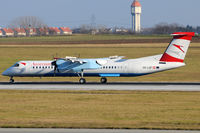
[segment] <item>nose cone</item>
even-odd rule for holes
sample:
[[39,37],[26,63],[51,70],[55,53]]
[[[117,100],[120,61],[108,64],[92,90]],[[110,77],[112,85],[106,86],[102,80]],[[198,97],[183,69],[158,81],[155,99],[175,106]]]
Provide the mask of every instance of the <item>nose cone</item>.
[[1,74],[4,76],[10,76],[11,73],[10,72],[8,68],[7,70],[6,70]]
[[3,76],[7,76],[7,72],[5,70],[2,74]]

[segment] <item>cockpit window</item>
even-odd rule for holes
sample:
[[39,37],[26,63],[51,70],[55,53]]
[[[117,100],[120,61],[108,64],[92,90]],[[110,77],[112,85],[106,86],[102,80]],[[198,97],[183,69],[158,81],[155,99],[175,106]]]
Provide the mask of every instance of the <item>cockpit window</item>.
[[13,67],[19,67],[19,64],[17,62],[14,66],[13,64]]

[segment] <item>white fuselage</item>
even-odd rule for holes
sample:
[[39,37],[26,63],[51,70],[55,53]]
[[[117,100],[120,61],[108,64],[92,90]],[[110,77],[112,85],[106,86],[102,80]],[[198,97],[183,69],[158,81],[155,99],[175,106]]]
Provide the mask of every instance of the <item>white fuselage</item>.
[[[160,59],[162,55],[155,55],[157,56],[153,56],[135,59],[122,59],[118,60],[112,59],[107,59],[105,64],[101,65],[99,68],[93,69],[84,69],[83,73],[85,77],[93,76],[102,77],[131,77],[145,75],[158,72],[167,70],[180,67],[185,65],[185,63],[175,62],[160,62],[159,59]],[[54,66],[51,65],[52,61],[19,61],[21,62],[17,62],[17,66],[14,65],[3,72],[4,77],[5,76],[16,77],[48,77],[59,76],[63,77],[72,76],[79,76],[80,72],[74,71],[73,69],[69,70],[63,70],[65,71],[60,70],[59,72],[54,72]],[[95,60],[97,59],[93,59],[91,60]]]

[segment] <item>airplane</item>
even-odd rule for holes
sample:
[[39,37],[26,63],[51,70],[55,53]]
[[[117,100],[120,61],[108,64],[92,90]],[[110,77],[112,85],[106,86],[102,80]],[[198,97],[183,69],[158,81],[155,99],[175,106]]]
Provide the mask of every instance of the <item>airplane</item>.
[[196,34],[193,32],[176,32],[172,34],[173,38],[169,45],[163,54],[145,57],[134,59],[124,59],[124,56],[111,56],[107,58],[101,58],[85,59],[74,57],[68,56],[64,58],[55,58],[54,60],[46,61],[19,61],[9,68],[2,73],[3,76],[10,76],[10,83],[14,83],[14,77],[73,77],[77,76],[80,77],[79,84],[85,84],[87,80],[83,77],[101,77],[100,82],[104,84],[107,83],[107,77],[132,77],[145,75],[154,73],[164,71],[181,67],[185,66],[184,59],[186,55],[188,48],[192,38]]

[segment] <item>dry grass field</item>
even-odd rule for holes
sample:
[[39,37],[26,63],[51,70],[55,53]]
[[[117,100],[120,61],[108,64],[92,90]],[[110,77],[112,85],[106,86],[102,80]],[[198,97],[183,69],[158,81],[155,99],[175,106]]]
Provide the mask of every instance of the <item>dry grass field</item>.
[[196,130],[200,130],[200,92],[155,92],[133,91],[24,91],[0,90],[0,127],[14,127],[55,128],[111,128],[130,129],[134,128],[141,129],[173,129]]
[[[38,91],[6,90],[0,90],[0,127],[13,127],[56,128],[119,128],[128,129],[132,128],[147,129],[173,129],[196,130],[200,130],[200,92],[156,92],[134,91]],[[163,53],[169,43],[122,43],[123,41],[119,43],[101,44],[102,43],[88,44],[69,44],[70,41],[91,41],[101,40],[106,41],[110,39],[127,40],[135,39],[131,36],[102,36],[95,36],[95,38],[89,38],[92,36],[86,36],[78,39],[73,36],[67,38],[59,37],[52,38],[45,37],[44,39],[40,37],[32,38],[0,38],[0,73],[18,61],[23,60],[52,60],[53,56],[61,57],[70,56],[80,56],[84,58],[108,57],[113,55],[126,56],[126,58],[135,58],[149,56]],[[185,60],[186,66],[181,68],[155,74],[140,77],[126,78],[109,78],[108,81],[119,82],[131,81],[134,82],[150,81],[191,82],[200,82],[200,43],[196,42],[191,44]],[[71,78],[67,77],[57,78],[19,78],[14,81],[69,81],[78,82],[78,78]],[[9,77],[4,77],[0,75],[0,82],[9,81]],[[89,81],[99,82],[99,78],[85,78]],[[152,39],[156,37],[145,37],[145,39]],[[164,39],[169,39],[169,36],[163,36]],[[137,39],[143,39],[143,37],[138,36]]]

